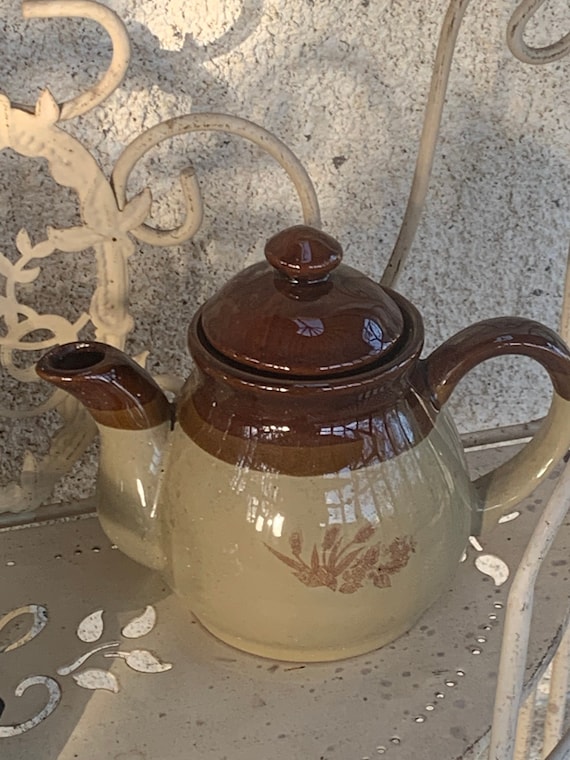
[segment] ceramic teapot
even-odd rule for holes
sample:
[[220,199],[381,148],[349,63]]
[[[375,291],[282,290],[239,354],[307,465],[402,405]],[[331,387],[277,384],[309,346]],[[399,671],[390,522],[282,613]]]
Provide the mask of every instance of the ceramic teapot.
[[[39,376],[72,394],[87,407],[99,427],[101,446],[97,501],[101,525],[111,541],[134,560],[161,571],[205,627],[222,640],[247,652],[290,661],[327,661],[357,655],[383,646],[408,630],[448,586],[471,534],[478,534],[531,491],[570,446],[570,352],[551,329],[524,318],[500,318],[480,322],[452,337],[425,359],[420,359],[424,335],[421,314],[404,298],[341,262],[341,245],[321,231],[300,225],[278,233],[266,244],[266,259],[240,272],[198,310],[189,328],[189,347],[195,366],[174,408],[149,373],[116,348],[99,343],[78,342],[53,348],[37,365]],[[444,407],[457,382],[481,360],[516,353],[535,359],[547,370],[554,388],[552,407],[540,432],[512,461],[474,482],[469,478],[459,437]]]

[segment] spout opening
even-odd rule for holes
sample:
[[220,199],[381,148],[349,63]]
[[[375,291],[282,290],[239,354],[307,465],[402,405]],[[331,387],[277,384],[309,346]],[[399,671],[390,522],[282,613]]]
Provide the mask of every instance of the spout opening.
[[56,370],[68,372],[89,369],[98,364],[106,357],[104,351],[90,349],[82,350],[73,349],[71,352],[53,356],[50,363],[52,368]]
[[69,343],[54,348],[39,361],[36,367],[38,374],[45,379],[54,381],[58,378],[62,379],[90,372],[108,358],[108,347],[95,343]]

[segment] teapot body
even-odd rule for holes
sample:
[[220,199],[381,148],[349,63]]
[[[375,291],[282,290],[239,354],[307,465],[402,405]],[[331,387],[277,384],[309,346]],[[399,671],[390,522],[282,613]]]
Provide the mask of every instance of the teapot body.
[[[198,369],[183,391],[181,419],[173,433],[162,506],[169,584],[181,595],[204,626],[223,641],[254,654],[292,661],[324,661],[354,656],[380,647],[407,631],[448,586],[465,547],[469,533],[473,495],[458,435],[445,411],[428,420],[421,399],[413,388],[376,411],[371,407],[349,419],[339,410],[342,424],[323,425],[316,421],[302,443],[286,445],[295,420],[266,423],[263,437],[263,409],[257,405],[248,435],[237,436],[229,419],[215,424],[200,412],[200,392],[213,387]],[[237,412],[242,433],[247,427],[242,400]],[[213,400],[206,408],[211,411],[223,405],[223,399]]]
[[[101,431],[98,516],[110,539],[131,558],[161,572],[206,628],[221,639],[251,653],[293,661],[323,661],[355,656],[384,645],[408,630],[449,585],[471,533],[479,534],[533,490],[570,446],[570,350],[550,328],[516,316],[486,320],[463,329],[422,360],[423,324],[417,309],[402,296],[378,285],[340,261],[343,249],[326,234],[302,226],[283,231],[266,243],[266,259],[237,275],[197,311],[187,334],[195,368],[177,400],[176,411],[152,376],[117,348],[103,344],[79,342],[53,348],[36,366],[41,377],[75,396],[88,410]],[[554,389],[550,411],[537,434],[513,459],[471,483],[461,443],[444,405],[460,379],[481,361],[515,353],[537,360],[548,372]]]

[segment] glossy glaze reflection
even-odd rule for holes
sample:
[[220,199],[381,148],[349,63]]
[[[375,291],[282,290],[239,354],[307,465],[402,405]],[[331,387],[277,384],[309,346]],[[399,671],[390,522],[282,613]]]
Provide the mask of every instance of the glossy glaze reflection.
[[[328,660],[352,656],[381,646],[406,631],[445,588],[458,563],[469,533],[473,495],[458,441],[444,414],[428,437],[392,461],[352,470],[347,468],[318,475],[298,477],[230,465],[189,442],[182,430],[175,431],[165,503],[170,560],[169,583],[188,603],[203,625],[228,643],[262,656],[299,661]],[[315,453],[309,448],[302,453],[309,458]]]

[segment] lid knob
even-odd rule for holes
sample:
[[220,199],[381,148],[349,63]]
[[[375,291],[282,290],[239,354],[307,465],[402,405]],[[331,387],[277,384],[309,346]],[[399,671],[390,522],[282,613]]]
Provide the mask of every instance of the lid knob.
[[274,268],[294,281],[307,283],[325,280],[333,269],[342,261],[342,247],[335,239],[321,231],[305,225],[297,225],[279,232],[268,241],[265,248],[265,257]]

